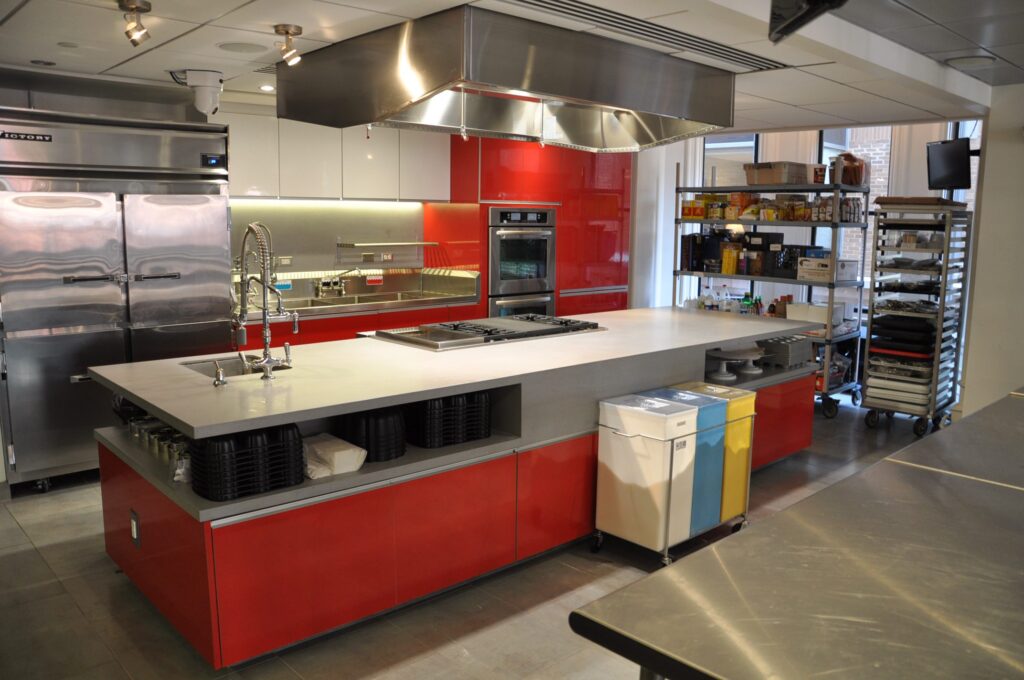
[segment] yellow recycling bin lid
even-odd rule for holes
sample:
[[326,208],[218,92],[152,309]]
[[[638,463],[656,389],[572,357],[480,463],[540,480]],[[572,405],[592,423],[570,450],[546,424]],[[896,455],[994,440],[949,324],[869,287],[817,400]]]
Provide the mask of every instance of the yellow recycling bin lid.
[[754,415],[755,407],[756,393],[748,390],[696,381],[671,386],[672,388],[719,398],[727,401],[727,421],[730,422]]

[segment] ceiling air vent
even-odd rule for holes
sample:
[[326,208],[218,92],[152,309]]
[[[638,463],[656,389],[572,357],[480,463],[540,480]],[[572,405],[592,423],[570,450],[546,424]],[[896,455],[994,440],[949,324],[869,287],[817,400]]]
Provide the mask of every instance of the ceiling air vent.
[[733,64],[747,70],[758,71],[786,68],[786,64],[774,60],[744,52],[740,50],[651,22],[576,0],[501,0],[507,4],[527,7],[562,17],[572,19],[629,37],[684,51],[700,54]]

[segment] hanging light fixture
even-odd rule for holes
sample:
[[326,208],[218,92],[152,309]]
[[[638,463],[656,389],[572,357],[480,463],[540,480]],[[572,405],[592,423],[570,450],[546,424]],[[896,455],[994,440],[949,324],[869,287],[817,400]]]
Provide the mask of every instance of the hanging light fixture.
[[118,6],[124,12],[125,26],[125,34],[133,46],[139,46],[151,37],[149,31],[143,24],[140,15],[152,11],[151,3],[147,0],[118,0]]
[[285,24],[278,24],[274,26],[275,34],[286,36],[284,42],[277,44],[279,50],[283,61],[289,66],[293,66],[301,61],[301,57],[298,53],[293,43],[293,38],[302,34],[302,27],[297,25]]

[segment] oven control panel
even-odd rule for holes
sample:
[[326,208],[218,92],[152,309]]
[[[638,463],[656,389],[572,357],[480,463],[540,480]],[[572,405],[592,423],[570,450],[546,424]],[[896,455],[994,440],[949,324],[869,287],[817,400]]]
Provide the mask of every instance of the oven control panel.
[[489,222],[490,226],[518,225],[523,226],[554,226],[555,218],[555,211],[547,209],[509,208],[491,208],[489,212]]

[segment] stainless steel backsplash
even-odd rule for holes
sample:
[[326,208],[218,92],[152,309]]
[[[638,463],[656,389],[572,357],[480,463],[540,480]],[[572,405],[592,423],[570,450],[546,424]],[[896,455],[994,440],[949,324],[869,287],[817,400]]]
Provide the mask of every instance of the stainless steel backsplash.
[[[231,199],[232,232],[232,255],[236,257],[247,223],[261,220],[272,232],[275,255],[278,259],[278,273],[342,269],[361,266],[368,269],[419,268],[423,266],[423,248],[411,246],[352,248],[337,249],[337,242],[363,243],[419,242],[423,240],[423,205],[417,202],[247,199]],[[383,253],[392,253],[392,261],[381,261]],[[373,254],[373,263],[364,261],[365,254]],[[283,264],[280,258],[290,258],[291,264]]]

